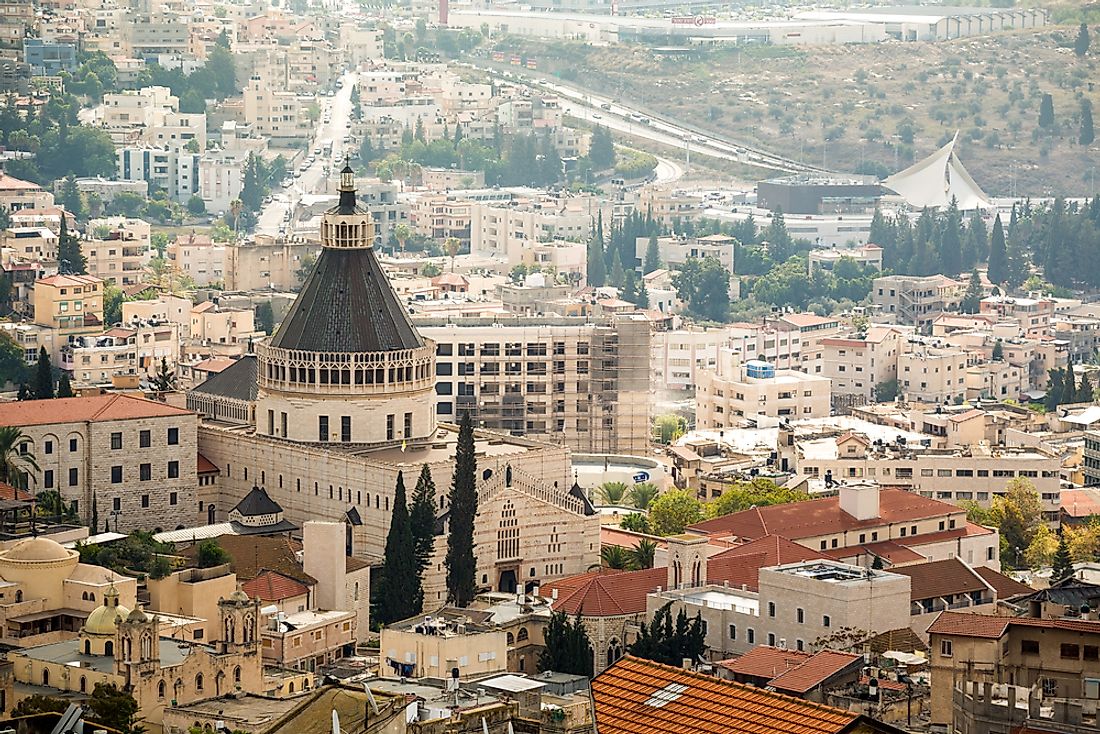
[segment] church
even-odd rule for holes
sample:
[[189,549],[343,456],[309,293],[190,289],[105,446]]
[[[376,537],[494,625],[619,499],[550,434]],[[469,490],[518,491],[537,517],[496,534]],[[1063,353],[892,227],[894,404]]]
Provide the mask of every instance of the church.
[[[437,543],[424,583],[427,606],[445,602],[444,567],[449,494],[457,439],[457,426],[437,422],[435,404],[436,346],[417,331],[385,275],[374,250],[374,222],[369,212],[357,203],[354,174],[348,165],[341,172],[338,203],[324,215],[321,227],[322,252],[296,300],[275,334],[248,355],[188,393],[188,407],[200,414],[199,451],[221,471],[217,482],[198,488],[209,522],[225,521],[225,510],[233,507],[257,484],[282,507],[289,521],[326,520],[346,523],[347,554],[373,561],[382,557],[397,477],[401,472],[410,496],[423,465],[429,466],[437,489]],[[474,532],[481,588],[504,591],[531,590],[548,580],[585,571],[599,560],[599,519],[573,478],[570,451],[562,446],[475,429],[479,509]]]

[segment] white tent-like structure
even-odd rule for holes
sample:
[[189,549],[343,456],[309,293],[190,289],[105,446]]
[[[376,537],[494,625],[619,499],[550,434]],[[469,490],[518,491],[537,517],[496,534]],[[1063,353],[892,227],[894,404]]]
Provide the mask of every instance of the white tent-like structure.
[[964,168],[955,151],[958,135],[957,131],[951,141],[927,158],[885,179],[882,185],[898,194],[911,206],[917,208],[946,208],[954,197],[957,201],[960,210],[986,209],[992,206],[990,199]]

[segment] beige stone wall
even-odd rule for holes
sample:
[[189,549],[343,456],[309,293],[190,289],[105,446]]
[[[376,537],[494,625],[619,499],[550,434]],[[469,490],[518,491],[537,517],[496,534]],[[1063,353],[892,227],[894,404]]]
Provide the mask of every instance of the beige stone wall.
[[384,628],[381,634],[380,653],[383,671],[387,674],[393,672],[384,659],[389,658],[399,662],[415,664],[414,677],[426,677],[449,678],[451,667],[458,667],[463,678],[506,670],[507,661],[506,633],[501,630],[443,636],[419,634],[411,630]]
[[[333,395],[328,399],[312,396],[307,399],[297,396],[266,392],[261,395],[256,407],[257,430],[264,434],[273,426],[275,435],[282,437],[282,415],[286,414],[287,439],[310,443],[319,442],[319,416],[327,416],[329,441],[339,443],[341,435],[341,421],[343,416],[351,416],[352,443],[366,444],[418,439],[431,435],[435,426],[434,407],[431,388],[400,395],[386,395],[383,400],[351,400],[345,395]],[[412,432],[408,437],[404,436],[404,417],[406,413],[412,413]],[[393,438],[388,438],[387,428],[389,415],[393,421]]]
[[[237,579],[235,574],[227,572],[228,567],[224,567],[220,575],[211,573],[215,569],[186,569],[159,580],[147,579],[147,585],[150,595],[150,610],[199,619],[203,622],[187,626],[193,639],[201,639],[207,642],[223,640],[223,629],[220,624],[218,601],[229,597],[237,589]],[[201,638],[193,636],[196,630],[202,630]]]

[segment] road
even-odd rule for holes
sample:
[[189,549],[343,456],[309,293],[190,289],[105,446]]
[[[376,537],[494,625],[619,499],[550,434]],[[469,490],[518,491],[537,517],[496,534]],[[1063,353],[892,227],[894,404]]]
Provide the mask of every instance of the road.
[[688,160],[692,153],[703,154],[710,157],[756,167],[793,173],[824,170],[749,146],[735,143],[681,124],[654,117],[648,112],[627,106],[611,98],[589,93],[539,76],[470,64],[480,70],[515,83],[552,92],[560,96],[563,112],[577,118],[650,141],[683,149]]
[[[341,86],[333,97],[319,97],[323,117],[302,163],[310,157],[316,158],[313,163],[304,168],[299,167],[300,176],[293,178],[290,186],[276,190],[271,201],[263,207],[258,218],[256,233],[276,236],[284,229],[289,235],[293,229],[293,211],[303,196],[313,194],[335,193],[335,171],[342,167],[345,154],[357,157],[357,152],[345,147],[344,140],[348,133],[352,107],[350,97],[356,76],[354,72],[347,72],[341,78]],[[323,151],[331,143],[332,155],[324,155]],[[318,149],[322,150],[322,154],[313,154]],[[326,115],[329,121],[324,123]]]

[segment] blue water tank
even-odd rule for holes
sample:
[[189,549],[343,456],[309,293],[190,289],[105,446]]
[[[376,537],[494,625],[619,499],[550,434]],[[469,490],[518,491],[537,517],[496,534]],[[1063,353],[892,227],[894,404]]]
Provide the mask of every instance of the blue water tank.
[[771,363],[759,360],[751,360],[746,362],[745,367],[747,377],[761,379],[775,377],[775,366]]

